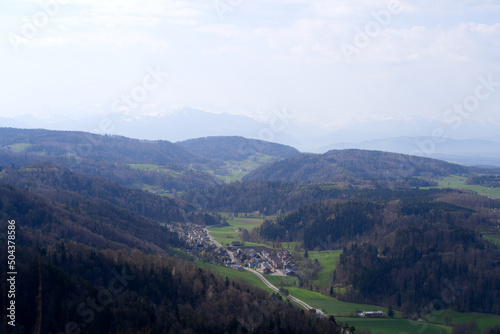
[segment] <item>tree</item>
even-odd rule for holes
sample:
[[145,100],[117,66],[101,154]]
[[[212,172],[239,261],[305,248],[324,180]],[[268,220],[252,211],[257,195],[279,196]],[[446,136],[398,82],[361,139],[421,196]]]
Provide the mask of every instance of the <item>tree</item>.
[[387,317],[393,318],[394,314],[394,312],[392,306],[389,306],[387,315],[389,316]]
[[453,327],[452,334],[480,334],[480,330],[475,320],[470,321],[472,322],[465,323],[461,323]]

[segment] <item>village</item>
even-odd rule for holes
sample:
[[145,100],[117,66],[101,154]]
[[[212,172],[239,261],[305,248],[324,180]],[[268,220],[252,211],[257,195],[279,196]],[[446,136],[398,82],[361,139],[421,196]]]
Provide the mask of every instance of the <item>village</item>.
[[287,250],[275,250],[263,246],[255,247],[246,247],[239,241],[233,241],[229,244],[222,245],[211,236],[205,227],[190,223],[164,223],[163,226],[168,228],[172,232],[177,233],[182,240],[184,240],[187,246],[187,252],[191,255],[199,257],[201,255],[210,259],[212,262],[225,265],[237,270],[243,270],[245,267],[253,269],[260,273],[279,276],[294,276],[299,267],[293,261],[291,253]]

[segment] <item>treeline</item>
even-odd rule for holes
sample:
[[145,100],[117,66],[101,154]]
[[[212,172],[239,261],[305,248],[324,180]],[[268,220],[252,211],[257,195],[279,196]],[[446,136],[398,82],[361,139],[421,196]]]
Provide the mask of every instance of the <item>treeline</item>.
[[350,202],[338,202],[322,203],[304,206],[293,212],[285,216],[279,217],[275,223],[266,222],[252,232],[258,235],[258,236],[269,240],[279,240],[285,242],[298,241],[303,242],[305,248],[311,250],[316,248],[324,250],[336,248],[375,227],[379,223],[380,217],[380,209],[378,205],[368,202],[348,201]]
[[496,188],[500,188],[500,176],[498,175],[475,175],[470,177],[466,180],[466,184],[473,185],[479,185],[487,187]]
[[280,212],[287,212],[304,205],[311,204],[331,199],[373,201],[377,202],[425,196],[434,196],[460,192],[456,190],[446,189],[437,189],[421,190],[403,185],[391,188],[383,187],[379,184],[383,180],[377,180],[377,185],[370,188],[360,188],[356,186],[331,183],[302,183],[265,181],[261,182],[234,182],[227,184],[213,185],[209,187],[200,187],[185,193],[181,198],[190,203],[196,202],[201,207],[208,210],[237,213],[242,212],[253,212],[257,211],[265,215],[271,215]]
[[293,182],[342,182],[356,180],[364,180],[379,179],[394,182],[416,177],[423,178],[433,178],[455,174],[470,173],[470,168],[438,160],[413,156],[378,151],[358,150],[334,150],[321,154],[302,154],[271,164],[262,166],[244,177],[244,181],[270,181]]

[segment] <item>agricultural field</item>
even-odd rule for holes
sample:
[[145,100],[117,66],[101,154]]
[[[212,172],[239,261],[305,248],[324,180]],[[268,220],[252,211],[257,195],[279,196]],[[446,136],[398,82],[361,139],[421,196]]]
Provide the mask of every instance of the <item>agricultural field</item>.
[[[223,227],[214,226],[207,228],[213,238],[222,245],[230,244],[234,241],[238,241],[243,242],[240,236],[240,232],[237,232],[237,228],[246,229],[249,231],[253,230],[255,227],[259,226],[263,223],[263,219],[251,218],[235,218],[227,221],[230,226],[221,226]],[[245,242],[245,246],[265,246],[267,245],[250,242]]]
[[265,290],[269,292],[275,292],[270,289],[254,274],[248,271],[244,270],[237,270],[227,267],[220,265],[198,261],[196,264],[197,265],[204,269],[206,269],[216,273],[224,277],[227,277],[231,279],[236,279],[241,280],[247,282],[252,285],[260,288]]
[[[291,295],[302,300],[308,304],[316,308],[325,310],[327,314],[338,315],[355,315],[357,311],[371,311],[382,310],[386,315],[388,309],[374,305],[359,304],[346,302],[341,301],[335,298],[323,295],[317,292],[295,287],[287,287]],[[399,314],[395,311],[396,316]]]
[[143,171],[154,171],[166,173],[174,177],[178,176],[182,174],[182,172],[175,171],[164,167],[165,166],[150,164],[127,164],[127,166],[132,167],[130,168],[135,169]]
[[335,251],[331,251],[315,252],[312,251],[308,252],[308,257],[313,260],[318,260],[323,268],[318,273],[318,279],[313,281],[316,284],[326,289],[329,288],[332,276],[337,263],[342,252],[340,249]]
[[480,195],[486,196],[490,196],[491,198],[495,198],[500,199],[500,188],[490,188],[482,186],[476,185],[466,185],[466,177],[456,175],[452,175],[454,176],[446,177],[441,179],[435,180],[438,182],[438,186],[434,187],[426,187],[429,188],[451,188],[458,189],[471,190],[476,192]]
[[435,322],[444,324],[447,317],[448,322],[453,323],[458,323],[469,322],[473,320],[477,322],[478,326],[482,332],[490,326],[494,326],[500,323],[500,316],[491,314],[475,313],[462,313],[451,311],[447,311],[443,312],[436,312],[434,319],[429,319]]
[[280,276],[268,275],[264,275],[267,280],[272,284],[279,288],[282,287],[286,288],[291,287],[298,286],[298,278],[294,276]]
[[17,153],[24,152],[28,147],[32,146],[32,144],[24,143],[15,143],[17,144],[13,144],[5,146],[4,148],[10,149],[12,151]]
[[383,318],[379,319],[369,318],[356,318],[338,317],[336,319],[337,323],[348,323],[349,326],[354,326],[358,331],[361,329],[369,329],[374,334],[380,333],[387,334],[399,334],[403,333],[412,334],[419,334],[423,333],[428,334],[451,334],[452,328],[448,326],[431,324],[425,323],[421,323],[404,319],[391,319]]
[[482,237],[487,240],[491,241],[495,243],[499,246],[500,246],[500,234],[483,234]]

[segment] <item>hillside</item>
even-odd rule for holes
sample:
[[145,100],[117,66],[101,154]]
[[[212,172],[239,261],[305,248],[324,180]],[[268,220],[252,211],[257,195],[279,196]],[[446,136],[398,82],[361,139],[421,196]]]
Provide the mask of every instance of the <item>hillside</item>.
[[[4,231],[13,230],[7,226],[15,226],[15,251],[9,250],[9,254],[14,254],[15,281],[15,301],[15,327],[9,327],[9,333],[33,333],[38,325],[41,333],[144,333],[268,333],[270,328],[296,333],[339,333],[336,324],[326,319],[309,319],[297,308],[277,295],[272,295],[239,281],[229,280],[197,267],[193,264],[169,256],[163,249],[180,244],[175,234],[157,224],[100,200],[85,198],[73,195],[71,203],[66,205],[13,186],[0,185],[0,228]],[[0,247],[7,250],[7,237],[5,232],[0,238]],[[0,261],[7,263],[7,252],[0,252]],[[0,274],[5,278],[7,265]]]
[[302,154],[268,165],[259,168],[245,177],[244,181],[270,181],[293,182],[330,182],[355,181],[361,179],[397,180],[417,177],[422,178],[432,178],[456,174],[466,173],[470,171],[467,167],[438,160],[385,152],[375,151],[353,150],[334,150],[321,154]]
[[247,174],[262,166],[299,154],[299,151],[292,147],[284,145],[258,140],[233,136],[231,137],[208,137],[189,140],[177,143],[180,146],[198,155],[210,160],[217,168],[213,169],[209,168],[205,168],[204,170],[211,173],[227,183],[233,181],[241,180]]
[[184,149],[168,141],[147,141],[117,136],[100,135],[83,132],[63,131],[53,131],[38,129],[26,129],[0,128],[0,148],[19,153],[30,153],[43,156],[58,157],[64,157],[79,159],[105,160],[109,162],[122,163],[142,163],[157,164],[178,163],[182,164],[201,163],[207,163],[207,160]]
[[[336,297],[355,302],[380,304],[386,307],[395,306],[408,316],[419,312],[446,288],[446,282],[451,281],[464,287],[448,307],[459,312],[469,312],[500,313],[500,306],[497,302],[500,295],[500,253],[497,246],[482,237],[481,233],[495,233],[498,229],[500,202],[469,194],[450,192],[443,193],[411,190],[413,197],[372,201],[360,200],[331,200],[305,205],[277,218],[276,222],[268,221],[252,231],[249,240],[256,242],[264,240],[279,240],[283,242],[299,242],[307,250],[325,251],[335,249],[343,249],[339,262],[329,277],[329,284],[322,289],[326,295],[329,286],[345,289]],[[310,286],[310,277],[299,274],[299,281],[306,286]]]
[[186,148],[192,152],[205,158],[220,161],[242,161],[260,155],[265,155],[275,159],[284,159],[301,153],[296,149],[289,146],[258,140],[235,136],[229,137],[207,137],[188,140],[176,143],[182,147]]
[[333,149],[351,149],[380,150],[404,154],[410,154],[417,152],[431,158],[472,166],[487,166],[496,167],[500,166],[500,146],[498,141],[491,137],[491,140],[477,139],[457,139],[447,138],[444,142],[437,145],[432,137],[404,137],[398,137],[364,141],[355,143],[339,143],[326,146],[320,149],[323,152]]
[[129,188],[103,178],[93,175],[73,172],[67,168],[50,163],[39,163],[20,168],[3,168],[0,179],[0,184],[6,184],[13,185],[22,189],[28,189],[32,192],[66,205],[86,199],[95,199],[108,202],[121,208],[152,219],[182,221],[190,212],[194,211],[194,207],[179,200],[162,197],[141,190]]
[[17,129],[7,128],[0,128],[0,166],[23,166],[43,162],[53,162],[67,167],[76,172],[92,174],[118,183],[125,186],[153,191],[168,194],[174,194],[179,191],[216,184],[222,181],[199,169],[210,169],[217,168],[210,161],[179,146],[166,141],[145,141],[116,136],[104,136],[80,132]]

